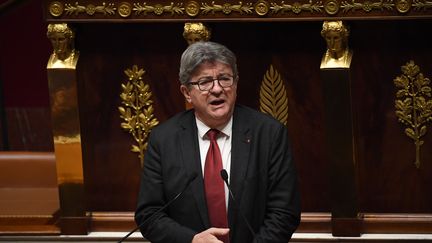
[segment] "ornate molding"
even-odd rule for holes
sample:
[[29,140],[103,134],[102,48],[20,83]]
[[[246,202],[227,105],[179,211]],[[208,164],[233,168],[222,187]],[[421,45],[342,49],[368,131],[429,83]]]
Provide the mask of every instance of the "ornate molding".
[[73,14],[78,15],[82,13],[85,13],[91,16],[95,14],[96,13],[101,13],[105,15],[114,15],[116,11],[115,3],[107,3],[103,2],[102,5],[97,5],[89,4],[85,6],[81,5],[80,6],[78,2],[75,2],[75,4],[70,4],[66,3],[64,11],[65,10],[67,15],[71,15]]
[[371,1],[364,1],[363,3],[357,2],[354,0],[350,1],[343,1],[340,7],[344,13],[351,11],[362,10],[366,12],[370,12],[373,10],[378,10],[382,11],[387,10],[391,11],[395,5],[393,0],[389,0],[385,1],[381,0],[373,2]]
[[288,98],[286,93],[286,89],[279,73],[271,64],[269,69],[266,73],[261,84],[260,93],[260,111],[268,114],[272,116],[279,121],[285,125],[287,124],[288,116]]
[[231,14],[231,12],[237,12],[241,14],[251,14],[253,13],[252,9],[253,11],[252,3],[244,3],[240,1],[236,4],[225,3],[223,4],[215,4],[215,1],[212,1],[211,4],[203,3],[201,3],[201,7],[200,9],[202,14],[206,15],[210,13],[214,15],[217,12],[221,12],[227,15]]
[[347,17],[354,16],[358,17],[360,13],[364,17],[371,16],[407,16],[411,12],[418,17],[425,13],[425,16],[430,16],[430,9],[432,9],[432,1],[422,0],[318,0],[277,1],[255,0],[245,2],[241,1],[235,2],[227,0],[211,1],[201,1],[189,0],[165,3],[157,1],[143,2],[128,1],[118,2],[95,2],[85,0],[73,2],[69,0],[63,1],[50,1],[47,4],[48,12],[51,18],[61,18],[70,19],[87,17],[108,19],[117,18],[156,19],[168,19],[174,16],[180,20],[187,20],[193,18],[206,18],[210,17],[225,18],[254,18],[258,17],[279,18],[301,17],[302,16],[310,18],[321,18],[331,16]]
[[425,11],[429,9],[430,8],[432,8],[432,2],[430,1],[414,0],[414,3],[412,4],[414,8],[414,10],[419,11]]
[[184,14],[185,8],[182,7],[184,3],[179,3],[175,4],[172,2],[168,5],[157,4],[153,5],[148,5],[145,1],[143,4],[137,3],[132,4],[134,5],[133,11],[135,12],[135,15],[139,15],[144,14],[142,15],[147,15],[149,12],[159,16],[165,13],[169,13],[171,16],[175,14],[179,15],[183,15]]
[[131,152],[139,153],[140,164],[142,168],[144,159],[144,152],[147,147],[147,138],[151,131],[159,122],[154,116],[151,96],[152,94],[149,85],[144,83],[141,76],[146,72],[142,69],[138,69],[137,65],[135,65],[130,69],[125,70],[124,73],[128,76],[128,80],[125,84],[121,84],[122,92],[120,95],[122,106],[117,107],[120,113],[120,117],[125,121],[121,123],[121,127],[126,131],[132,135],[137,145],[132,144]]
[[284,13],[292,11],[293,13],[298,14],[302,12],[302,11],[315,12],[321,12],[324,7],[324,6],[321,1],[318,1],[314,2],[311,0],[309,0],[309,2],[304,4],[298,3],[300,2],[295,2],[292,4],[285,4],[284,0],[279,4],[275,3],[275,2],[271,3],[271,7],[270,7],[272,14],[277,14],[279,13],[284,14]]
[[401,67],[402,74],[394,79],[394,83],[397,89],[395,104],[396,111],[395,112],[399,122],[400,122],[406,126],[404,131],[407,136],[414,140],[416,148],[416,155],[415,164],[418,169],[421,163],[420,158],[420,147],[425,143],[421,138],[427,133],[427,123],[432,121],[432,90],[429,79],[425,77],[420,71],[420,68],[411,60],[405,65]]

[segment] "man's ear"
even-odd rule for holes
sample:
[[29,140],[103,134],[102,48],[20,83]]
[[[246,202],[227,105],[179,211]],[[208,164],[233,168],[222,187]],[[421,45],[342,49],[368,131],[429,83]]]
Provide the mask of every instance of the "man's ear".
[[185,85],[181,85],[180,88],[181,93],[183,94],[185,98],[188,103],[191,103],[190,91],[188,87]]

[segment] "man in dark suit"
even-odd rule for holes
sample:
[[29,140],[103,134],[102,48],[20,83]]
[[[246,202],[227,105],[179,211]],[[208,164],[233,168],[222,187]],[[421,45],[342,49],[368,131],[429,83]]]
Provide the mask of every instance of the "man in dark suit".
[[[193,109],[178,114],[154,129],[150,136],[142,173],[139,197],[135,217],[137,225],[144,223],[140,228],[143,235],[152,242],[168,243],[173,242],[225,242],[237,243],[260,242],[288,242],[300,221],[300,204],[297,180],[286,127],[271,117],[246,107],[235,104],[238,79],[238,75],[235,55],[223,45],[211,42],[199,42],[189,46],[182,56],[179,76],[181,84],[180,89],[187,101],[192,105]],[[168,201],[176,196],[194,174],[198,175],[178,198],[164,210],[158,212]],[[228,171],[232,197],[220,174],[220,169]]]

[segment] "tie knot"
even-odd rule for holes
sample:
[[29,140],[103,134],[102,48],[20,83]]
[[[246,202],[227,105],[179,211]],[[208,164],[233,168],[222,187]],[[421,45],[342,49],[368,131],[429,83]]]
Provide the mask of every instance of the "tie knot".
[[212,141],[216,140],[217,136],[220,132],[219,130],[214,129],[210,129],[207,133],[207,135],[211,141]]

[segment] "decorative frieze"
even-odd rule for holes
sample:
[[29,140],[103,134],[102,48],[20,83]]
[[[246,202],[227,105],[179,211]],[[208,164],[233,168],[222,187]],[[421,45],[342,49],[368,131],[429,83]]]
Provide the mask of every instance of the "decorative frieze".
[[161,2],[156,1],[148,2],[136,2],[132,1],[116,2],[103,2],[77,1],[73,2],[65,1],[54,1],[48,2],[48,12],[51,18],[64,19],[86,18],[95,19],[111,19],[120,18],[143,19],[169,19],[175,17],[176,19],[209,18],[254,18],[258,17],[277,18],[294,18],[298,17],[317,18],[324,18],[330,16],[346,17],[355,16],[405,16],[411,14],[418,16],[428,13],[432,7],[432,2],[425,0],[365,0],[361,1],[355,0],[330,0],[322,1],[318,0],[296,1],[269,1],[263,0],[242,2],[244,1],[193,1]]

